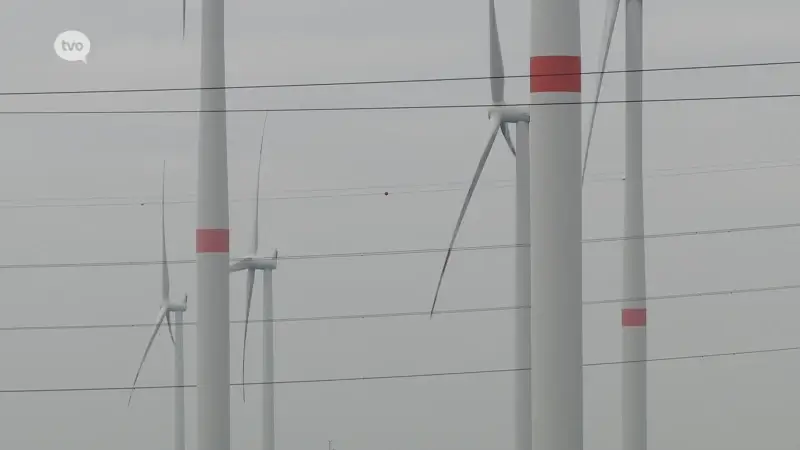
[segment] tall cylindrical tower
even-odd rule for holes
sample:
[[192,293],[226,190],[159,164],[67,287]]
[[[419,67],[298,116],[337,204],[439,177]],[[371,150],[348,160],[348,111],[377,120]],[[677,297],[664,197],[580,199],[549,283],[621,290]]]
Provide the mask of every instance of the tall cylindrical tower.
[[626,102],[625,107],[626,119],[625,199],[624,236],[630,237],[623,242],[623,298],[637,299],[622,304],[621,320],[622,330],[622,359],[627,362],[622,365],[622,450],[647,450],[647,379],[646,371],[647,345],[646,312],[646,271],[644,231],[642,132],[643,55],[642,42],[642,0],[626,0]]
[[579,0],[531,0],[530,114],[531,232],[531,347],[532,443],[535,450],[581,450],[583,446],[582,309],[582,282],[581,111],[581,56]]
[[200,107],[202,111],[199,115],[198,181],[196,246],[197,260],[197,368],[198,450],[230,450],[230,390],[229,229],[226,114],[226,93],[224,89],[211,89],[225,86],[224,19],[224,0],[202,0],[201,77]]

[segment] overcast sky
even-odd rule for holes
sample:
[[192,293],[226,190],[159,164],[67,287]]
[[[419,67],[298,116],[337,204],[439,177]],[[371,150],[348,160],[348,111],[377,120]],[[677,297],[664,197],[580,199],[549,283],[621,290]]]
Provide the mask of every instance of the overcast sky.
[[[274,113],[268,123],[262,196],[281,197],[262,204],[262,249],[276,245],[284,255],[445,247],[489,125],[482,108],[422,111]],[[159,207],[144,203],[158,199],[162,160],[166,159],[168,200],[185,201],[166,210],[170,259],[194,258],[197,114],[0,116],[2,234],[0,264],[154,260],[160,256]],[[227,1],[226,6],[227,82],[232,85],[488,75],[487,0],[295,0],[283,2]],[[798,99],[646,104],[645,110],[646,232],[652,233],[731,228],[797,222]],[[180,1],[5,0],[0,21],[3,46],[0,92],[198,86],[199,0],[189,0],[187,40],[180,42]],[[339,450],[511,449],[511,373],[417,379],[276,386],[277,446],[280,450],[325,448],[330,438]],[[800,351],[656,363],[650,364],[649,449],[785,450],[798,448]],[[512,311],[476,314],[276,324],[276,380],[288,380],[512,368]],[[645,67],[664,67],[797,60],[799,3],[789,0],[653,0],[645,4]],[[172,394],[164,390],[139,391],[127,409],[127,392],[0,394],[0,448],[45,450],[70,448],[135,450],[172,448]],[[427,310],[444,254],[283,261],[275,275],[275,314],[277,318]],[[158,266],[10,270],[0,272],[0,326],[136,323],[152,321],[159,306],[160,286]],[[648,294],[652,296],[797,284],[798,230],[792,229],[648,240]],[[654,358],[800,346],[796,290],[651,302],[649,356]],[[149,328],[0,332],[0,390],[130,385],[150,329]],[[235,91],[229,94],[229,108],[276,108],[487,103],[489,81]],[[611,237],[622,234],[623,105],[601,105],[584,199],[584,238]],[[645,98],[796,93],[800,69],[786,66],[654,73],[645,75]],[[441,309],[504,306],[513,304],[513,249],[455,253],[439,300]],[[513,157],[497,143],[457,245],[513,244]],[[263,113],[228,115],[232,254],[245,252],[250,238],[255,168]],[[197,92],[74,96],[1,97],[0,110],[197,109]],[[610,450],[620,447],[619,365],[585,370],[585,449]],[[584,244],[584,302],[621,296],[621,242]],[[507,75],[525,75],[529,61],[529,1],[497,0],[497,14]],[[585,362],[620,360],[619,304],[584,307]],[[231,389],[232,449],[252,449],[259,443],[260,410],[255,387],[245,405],[236,386]],[[596,68],[605,1],[582,1],[584,70]],[[172,383],[172,347],[165,332],[158,338],[139,382],[144,386]],[[93,42],[87,65],[58,60],[51,44],[66,29],[82,30]],[[189,321],[196,313],[194,265],[172,265],[173,297],[189,292]],[[248,381],[259,380],[261,326],[256,324],[248,348]],[[231,380],[240,381],[242,325],[232,325]],[[244,317],[244,274],[232,278],[231,316]],[[188,448],[196,448],[195,394],[187,391]],[[195,383],[195,328],[187,328],[187,383]],[[526,79],[508,80],[507,102],[527,101]],[[602,99],[622,99],[623,76],[609,75]],[[623,68],[622,33],[613,42],[609,70]],[[261,315],[261,284],[256,287],[253,316]],[[591,98],[594,78],[586,75],[584,96]]]

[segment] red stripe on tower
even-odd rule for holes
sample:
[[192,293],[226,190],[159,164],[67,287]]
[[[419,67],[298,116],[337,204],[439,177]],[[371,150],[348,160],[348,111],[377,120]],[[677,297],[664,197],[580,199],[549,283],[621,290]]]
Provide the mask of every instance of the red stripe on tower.
[[536,56],[531,58],[530,63],[530,93],[556,92],[562,92],[577,93],[581,92],[581,58],[578,56]]
[[196,229],[196,253],[229,253],[229,229]]
[[642,327],[646,326],[646,308],[631,308],[629,309],[622,309],[622,327]]

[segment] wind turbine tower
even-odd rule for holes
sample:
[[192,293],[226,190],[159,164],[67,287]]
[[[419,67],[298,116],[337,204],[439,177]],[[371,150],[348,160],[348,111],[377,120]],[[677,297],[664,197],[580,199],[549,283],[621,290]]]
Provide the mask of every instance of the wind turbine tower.
[[538,450],[583,450],[582,297],[582,284],[581,111],[581,53],[579,0],[531,0],[530,107],[530,145],[531,299],[531,344],[532,448]]
[[626,147],[624,236],[635,237],[624,241],[623,260],[623,298],[636,298],[622,309],[622,349],[623,361],[632,361],[622,366],[622,450],[645,450],[647,446],[647,377],[646,373],[647,343],[646,318],[646,268],[644,236],[642,103],[643,89],[642,0],[626,0],[626,104]]
[[196,239],[197,301],[197,407],[198,413],[197,440],[198,450],[230,450],[230,383],[229,226],[226,114],[224,18],[224,0],[201,0],[202,18],[200,51],[201,81],[199,125],[197,221]]
[[[647,384],[646,361],[647,357],[646,266],[644,234],[642,101],[643,95],[643,0],[626,0],[626,15],[625,56],[626,61],[625,146],[625,199],[624,236],[629,237],[623,243],[623,298],[632,300],[623,303],[621,313],[623,365],[622,370],[622,450],[647,450]],[[588,165],[588,158],[597,107],[611,42],[621,0],[607,0],[606,14],[603,35],[600,74],[598,78],[585,153],[584,174]]]

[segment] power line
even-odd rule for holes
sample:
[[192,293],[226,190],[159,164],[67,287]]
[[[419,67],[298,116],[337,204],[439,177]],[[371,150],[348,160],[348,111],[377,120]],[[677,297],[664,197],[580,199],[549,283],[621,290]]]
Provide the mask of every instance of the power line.
[[[405,190],[373,192],[345,192],[333,194],[300,195],[294,196],[274,196],[260,197],[259,202],[275,201],[325,199],[347,197],[368,197],[396,195],[428,194],[448,192],[455,192],[465,190],[461,187],[441,188],[433,188],[425,189],[426,186],[438,186],[435,184],[419,184],[420,188]],[[132,201],[108,203],[81,203],[59,204],[44,204],[40,203],[0,205],[0,209],[74,208],[95,207],[113,207],[161,205],[161,201],[151,200],[143,198],[137,201]],[[194,204],[195,200],[183,199],[185,200],[167,200],[163,203],[168,206]],[[487,188],[502,189],[514,186],[507,181],[499,181],[492,184]],[[230,203],[235,203],[255,200],[255,197],[231,198]],[[136,197],[130,196],[124,198],[133,199]],[[326,189],[320,189],[323,193]],[[461,182],[457,184],[467,184]]]
[[[800,228],[800,222],[717,229],[698,230],[644,235],[627,237],[623,236],[584,239],[583,244],[590,244],[603,243],[641,239],[658,239],[721,234],[728,234],[758,231],[771,231],[782,229]],[[331,253],[303,254],[279,256],[277,260],[303,260],[349,258],[439,253],[447,252],[448,248],[419,248],[415,249],[404,249],[375,251]],[[57,263],[0,264],[0,270],[19,269],[68,268],[101,267],[142,266],[161,264],[161,261],[149,260],[151,261],[109,261],[87,262]],[[517,248],[523,246],[516,244],[494,244],[464,247],[454,247],[451,251],[481,251]],[[170,260],[169,264],[195,264],[195,259]],[[231,258],[232,261],[240,261],[242,258]]]
[[[380,380],[426,378],[453,376],[478,375],[486,374],[524,371],[530,369],[510,369],[494,369],[467,371],[407,374],[375,376],[324,378],[297,380],[287,380],[283,381],[231,383],[230,386],[245,386],[268,385],[314,384],[340,382]],[[22,389],[0,389],[0,394],[30,393],[88,392],[117,391],[126,391],[131,390],[133,386],[110,386],[108,387],[44,388]],[[136,386],[135,390],[154,390],[184,388],[196,388],[197,384],[176,385],[167,385]]]
[[[459,376],[470,376],[528,371],[528,368],[505,368],[503,369],[490,369],[467,371],[435,372],[373,376],[323,378],[296,380],[263,381],[232,383],[229,386],[284,385],[314,384],[344,382],[409,379]],[[800,350],[800,346],[772,348],[754,350],[697,354],[624,361],[605,361],[590,363],[584,363],[582,367],[591,367],[612,366],[635,363],[669,362],[702,359],[742,356],[773,353],[780,353]],[[14,394],[88,392],[130,391],[133,386],[108,386],[102,387],[45,388],[0,389],[0,394]],[[197,388],[197,384],[187,384],[185,385],[161,385],[137,386],[135,390],[152,390]]]
[[654,301],[706,297],[730,295],[738,295],[756,293],[797,290],[800,289],[800,284],[790,284],[788,285],[776,285],[747,288],[709,291],[702,291],[690,293],[678,294],[668,294],[656,296],[648,296],[644,298],[633,297],[629,298],[622,298],[599,300],[585,302],[584,305],[594,305],[632,302],[645,300],[646,301]]
[[[600,75],[600,71],[582,72],[533,75],[528,74],[497,77],[488,76],[444,77],[404,79],[369,80],[334,82],[240,85],[221,87],[189,87],[155,88],[113,89],[79,90],[63,91],[14,91],[0,92],[0,96],[20,96],[94,94],[129,93],[180,92],[189,91],[261,89],[321,87],[396,84],[408,84],[442,82],[471,81],[499,78],[509,79],[554,76],[581,75]],[[707,65],[680,66],[631,70],[626,69],[610,71],[605,71],[606,75],[613,74],[700,70],[798,65],[800,61],[786,60],[772,62]]]
[[[374,256],[388,256],[447,252],[446,248],[425,248],[421,249],[413,249],[361,252],[333,253],[326,253],[295,255],[279,256],[278,260],[302,260],[363,257]],[[145,266],[162,264],[162,261],[106,261],[104,262],[51,263],[17,264],[10,264],[0,265],[0,269],[25,269],[58,268],[105,267],[132,266]],[[516,244],[499,244],[495,245],[489,245],[453,248],[453,251],[477,251],[513,248],[520,247]],[[195,264],[195,259],[170,260],[168,264]],[[240,261],[242,258],[231,258],[232,261]]]
[[772,353],[779,353],[800,350],[800,346],[772,348],[754,350],[726,352],[710,353],[693,355],[689,355],[655,358],[649,358],[640,360],[618,361],[604,362],[586,363],[582,365],[585,367],[593,367],[626,364],[648,362],[662,362],[701,359],[725,357],[741,356]]
[[[800,166],[800,158],[778,160],[750,160],[737,163],[696,165],[680,167],[658,168],[646,173],[645,178],[681,176],[687,176],[720,172],[758,170]],[[298,188],[282,189],[278,192],[316,193],[339,192],[361,190],[379,190],[409,188],[428,187],[467,186],[470,181],[448,181],[440,183],[404,183],[352,186],[348,187]],[[89,196],[87,197],[36,197],[32,200],[43,201],[105,200],[151,199],[160,203],[160,197],[156,196]],[[624,180],[624,172],[606,171],[608,172],[597,172],[587,179],[597,182],[620,181]],[[488,179],[487,181],[499,183],[514,182],[514,178]],[[18,198],[0,199],[0,203],[25,200]],[[267,197],[268,200],[294,199],[296,197]],[[254,196],[240,199],[243,200],[253,200]],[[196,193],[191,193],[189,197],[195,197]]]
[[[275,201],[325,199],[345,197],[362,197],[427,194],[464,191],[469,183],[464,181],[453,181],[443,183],[383,185],[341,188],[293,189],[280,192],[322,192],[322,194],[277,196],[260,196],[260,202]],[[39,197],[31,200],[35,201],[128,200],[115,202],[51,204],[38,203],[18,204],[25,199],[0,199],[0,209],[117,207],[160,205],[162,201],[148,196],[91,196],[87,197]],[[657,169],[643,178],[687,176],[794,167],[800,166],[800,160],[774,160],[738,164],[739,167],[729,167],[736,164],[716,165],[701,165],[684,168],[669,168]],[[618,181],[624,181],[624,173],[610,173],[601,173],[587,178],[587,182],[600,183]],[[515,186],[513,177],[504,179],[488,180],[482,189],[507,189]],[[193,204],[197,201],[190,195],[192,199],[172,200],[164,201],[167,206]],[[253,201],[256,197],[239,197],[231,199],[231,203],[238,202]],[[356,190],[374,190],[371,192],[344,192]],[[13,204],[1,204],[7,202]]]
[[[410,311],[406,312],[369,313],[342,315],[314,316],[278,318],[269,320],[263,319],[250,319],[249,324],[266,322],[279,323],[326,321],[342,320],[396,318],[421,316],[430,317],[430,311]],[[97,324],[77,325],[21,326],[0,327],[0,332],[19,331],[67,330],[112,329],[154,327],[153,323],[131,323],[129,324]],[[524,309],[529,309],[529,307],[515,306],[502,306],[496,307],[454,309],[434,312],[434,315],[445,315],[510,311]],[[190,321],[173,322],[173,326],[196,326],[196,322]],[[245,320],[231,320],[230,324],[244,324]]]
[[606,242],[613,242],[642,239],[658,239],[719,234],[725,234],[758,231],[766,231],[782,229],[796,228],[800,227],[800,221],[793,223],[789,223],[742,227],[688,231],[665,233],[651,234],[636,236],[624,237],[616,237],[583,239],[583,244]]
[[[800,283],[790,285],[777,285],[738,289],[695,292],[654,296],[650,296],[643,298],[617,298],[589,301],[583,302],[584,306],[590,306],[606,304],[614,304],[638,301],[653,301],[683,299],[768,292],[796,290],[800,289]],[[400,318],[407,317],[430,317],[430,311],[406,311],[404,312],[370,313],[277,318],[269,320],[263,319],[249,319],[250,324],[267,322],[280,323],[372,319]],[[58,331],[81,330],[147,328],[154,327],[152,323],[118,323],[114,324],[51,325],[29,326],[12,326],[0,327],[0,332],[25,331],[38,331],[53,330]],[[455,315],[524,310],[529,310],[530,306],[496,306],[498,307],[465,308],[435,311],[433,315]],[[196,326],[196,322],[190,321],[173,323],[174,326]],[[231,320],[231,324],[243,324],[245,320]]]
[[[490,104],[433,104],[429,105],[400,105],[378,106],[282,108],[255,108],[208,110],[194,109],[160,110],[134,110],[40,111],[0,111],[0,115],[111,115],[132,114],[136,115],[157,114],[186,114],[209,113],[278,113],[305,112],[342,112],[365,111],[399,111],[428,110],[486,108],[495,107]],[[788,99],[800,97],[800,94],[764,94],[760,95],[723,96],[711,97],[681,97],[654,99],[630,100],[612,100],[561,102],[525,103],[505,104],[510,107],[536,107],[597,104],[655,103],[677,103],[707,101],[770,99]]]

